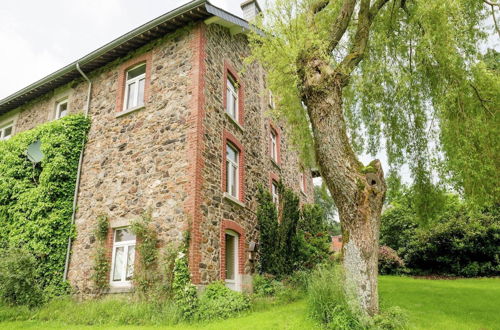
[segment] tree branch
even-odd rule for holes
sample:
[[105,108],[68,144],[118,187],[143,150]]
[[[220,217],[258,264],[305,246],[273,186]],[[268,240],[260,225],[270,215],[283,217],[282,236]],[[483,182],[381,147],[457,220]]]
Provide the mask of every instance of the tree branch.
[[376,0],[370,8],[370,0],[362,0],[360,6],[358,14],[358,25],[349,54],[342,60],[337,69],[347,75],[349,75],[359,63],[362,59],[365,53],[367,46],[369,37],[370,29],[374,19],[380,10],[389,0]]
[[497,22],[496,18],[495,13],[494,5],[491,5],[490,3],[492,17],[493,19],[495,28],[499,36],[500,36],[500,29]]
[[357,0],[344,0],[341,8],[339,13],[332,26],[331,38],[329,42],[329,48],[328,46],[329,51],[333,51],[337,46],[347,29],[351,20]]
[[483,0],[483,2],[491,6],[496,6],[500,7],[500,3],[498,3],[491,1],[487,0]]

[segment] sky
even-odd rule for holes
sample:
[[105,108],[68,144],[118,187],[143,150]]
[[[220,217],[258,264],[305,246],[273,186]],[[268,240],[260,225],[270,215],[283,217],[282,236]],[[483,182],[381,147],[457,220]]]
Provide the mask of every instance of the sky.
[[[114,39],[155,18],[190,1],[188,0],[145,0],[141,1],[123,0],[18,0],[14,1],[0,0],[0,61],[3,65],[0,70],[0,100],[91,52]],[[212,4],[239,16],[243,15],[239,4],[244,0],[211,0]],[[500,48],[498,39],[488,42],[489,47]],[[387,159],[382,152],[378,156],[387,170]],[[361,159],[365,164],[372,160],[370,156],[362,155]],[[409,179],[408,170],[403,168],[403,179]],[[264,7],[267,0],[260,0],[259,4]]]
[[[188,0],[145,0],[141,1],[123,0],[19,0],[13,1],[1,0],[0,5],[0,61],[3,65],[0,71],[0,100],[89,53],[112,40],[157,17],[190,1]],[[211,0],[212,4],[242,17],[239,0]]]

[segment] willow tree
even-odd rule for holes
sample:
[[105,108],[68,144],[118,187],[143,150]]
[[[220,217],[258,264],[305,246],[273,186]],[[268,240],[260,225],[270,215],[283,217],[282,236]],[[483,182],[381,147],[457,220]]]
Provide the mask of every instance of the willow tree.
[[276,115],[284,119],[291,129],[293,141],[307,163],[317,165],[338,209],[344,238],[343,261],[348,285],[362,310],[371,315],[378,313],[377,267],[380,218],[386,187],[381,162],[376,159],[364,166],[357,157],[362,151],[375,155],[382,145],[393,170],[408,163],[415,183],[425,201],[425,191],[437,176],[451,184],[466,197],[482,203],[494,203],[499,201],[498,179],[498,114],[500,85],[498,71],[490,70],[482,59],[478,44],[487,37],[489,30],[485,21],[491,13],[489,5],[477,0],[276,0],[262,18],[255,23],[262,33],[251,34],[252,60],[259,60],[268,73],[268,86],[277,100]]

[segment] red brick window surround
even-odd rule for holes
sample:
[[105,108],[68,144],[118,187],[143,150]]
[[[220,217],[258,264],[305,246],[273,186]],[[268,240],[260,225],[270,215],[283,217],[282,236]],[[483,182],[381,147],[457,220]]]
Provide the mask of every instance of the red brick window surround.
[[[223,134],[222,156],[222,189],[226,194],[230,195],[230,191],[228,191],[228,183],[230,183],[228,180],[228,165],[233,166],[234,159],[228,159],[228,155],[230,150],[236,151],[237,172],[236,174],[238,179],[236,185],[236,196],[232,195],[230,196],[242,202],[244,201],[245,187],[244,181],[245,175],[245,155],[243,146],[232,134],[225,130]],[[229,173],[230,175],[232,170],[231,169]]]
[[273,161],[278,165],[281,165],[281,132],[278,127],[277,127],[271,122],[270,121],[269,140],[270,156]]
[[[223,89],[223,104],[224,110],[229,117],[233,120],[237,122],[242,127],[244,120],[244,85],[239,76],[237,72],[233,67],[228,61],[224,61]],[[233,117],[234,112],[236,112],[235,117]],[[234,103],[234,97],[238,98],[236,99]]]
[[[135,110],[146,106],[149,101],[150,95],[150,85],[151,75],[152,55],[151,51],[133,58],[125,62],[120,66],[118,74],[118,81],[115,112],[126,112]],[[144,80],[140,82],[138,80],[137,85],[141,84],[141,86],[135,86],[136,90],[140,91],[137,100],[138,106],[131,108],[125,109],[126,103],[125,99],[127,92],[127,72],[132,72],[134,68],[140,69],[141,64],[145,64]],[[142,94],[142,84],[144,84],[143,89],[143,96]]]
[[221,224],[220,239],[220,272],[221,280],[226,280],[226,233],[230,232],[237,234],[238,238],[238,248],[237,263],[238,269],[234,272],[237,274],[244,274],[245,258],[245,248],[246,244],[245,235],[245,230],[240,225],[233,221],[229,220],[223,220]]

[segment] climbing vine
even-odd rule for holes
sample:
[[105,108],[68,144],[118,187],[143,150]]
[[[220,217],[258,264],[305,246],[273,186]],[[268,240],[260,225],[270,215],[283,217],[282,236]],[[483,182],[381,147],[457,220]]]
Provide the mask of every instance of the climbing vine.
[[[0,141],[0,248],[22,247],[32,253],[36,258],[36,276],[43,290],[49,295],[59,294],[67,288],[63,280],[63,275],[68,238],[75,235],[74,227],[71,223],[72,207],[79,156],[91,122],[82,115],[70,115],[62,119],[41,125],[31,130],[18,134],[6,141]],[[41,141],[41,150],[44,156],[40,163],[34,164],[26,157],[27,146],[37,141]]]
[[108,275],[110,268],[110,263],[108,257],[108,252],[106,248],[106,242],[108,234],[109,226],[109,221],[107,216],[102,215],[97,218],[97,225],[94,234],[97,241],[97,245],[95,254],[94,259],[94,264],[92,278],[95,286],[96,292],[99,295],[106,292],[109,287]]

